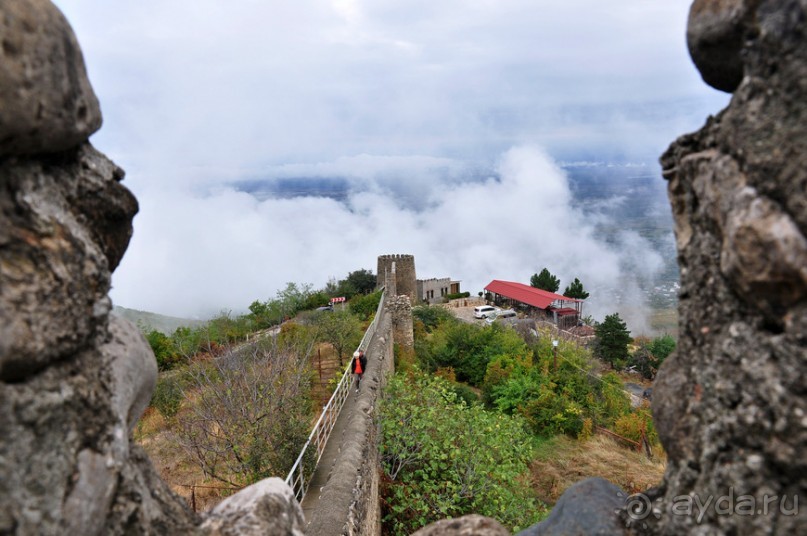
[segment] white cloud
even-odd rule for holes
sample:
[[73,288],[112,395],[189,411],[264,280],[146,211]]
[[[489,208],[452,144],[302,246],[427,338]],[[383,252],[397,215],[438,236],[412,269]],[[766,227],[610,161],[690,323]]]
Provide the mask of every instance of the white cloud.
[[[565,279],[576,276],[593,286],[629,271],[620,255],[593,238],[591,227],[568,200],[568,186],[548,159],[532,150],[508,148],[534,143],[559,160],[638,155],[649,162],[680,134],[694,129],[729,100],[703,85],[684,47],[688,0],[545,1],[525,0],[243,0],[235,3],[218,0],[55,0],[76,30],[106,122],[92,142],[128,171],[127,183],[142,203],[132,245],[115,277],[115,298],[123,304],[185,314],[228,307],[242,308],[253,299],[269,296],[286,281],[321,283],[359,267],[373,268],[379,252],[412,252],[424,274],[462,276],[473,290],[489,276],[523,279],[546,264]],[[347,206],[328,199],[258,201],[227,186],[235,181],[297,173],[310,177],[344,176],[356,186]],[[507,151],[501,162],[501,181],[478,182],[496,159]]]
[[691,130],[728,99],[703,85],[690,61],[683,40],[688,0],[649,3],[645,0],[544,2],[531,0],[463,1],[338,0],[224,2],[220,0],[176,1],[57,0],[77,31],[107,122],[95,141],[126,167],[150,165],[159,170],[168,163],[237,168],[300,162],[309,163],[364,153],[380,155],[427,155],[458,158],[490,158],[509,147],[526,141],[539,143],[556,155],[583,150],[656,154],[683,129]]

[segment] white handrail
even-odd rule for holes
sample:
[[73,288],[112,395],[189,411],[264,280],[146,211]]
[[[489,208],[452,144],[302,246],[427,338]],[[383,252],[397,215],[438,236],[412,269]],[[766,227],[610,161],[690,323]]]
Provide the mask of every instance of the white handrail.
[[[321,458],[331,432],[349,394],[351,383],[351,359],[348,363],[335,389],[328,402],[324,407],[308,438],[289,473],[285,481],[293,490],[298,501],[303,500],[312,476]],[[358,346],[356,350],[366,350],[370,340],[375,333],[385,300],[385,293],[382,287],[382,295],[374,318]],[[306,471],[303,461],[307,451],[312,442],[316,448],[316,458],[311,475],[306,475]]]

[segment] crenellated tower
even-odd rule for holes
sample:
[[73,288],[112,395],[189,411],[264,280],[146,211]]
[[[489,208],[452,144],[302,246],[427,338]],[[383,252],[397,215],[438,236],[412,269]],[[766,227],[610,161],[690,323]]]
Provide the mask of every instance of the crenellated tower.
[[393,265],[394,263],[395,283],[396,287],[394,295],[405,295],[409,297],[411,303],[417,303],[416,292],[416,273],[414,256],[407,254],[391,254],[378,256],[377,277],[377,286],[385,286],[387,276],[393,274]]

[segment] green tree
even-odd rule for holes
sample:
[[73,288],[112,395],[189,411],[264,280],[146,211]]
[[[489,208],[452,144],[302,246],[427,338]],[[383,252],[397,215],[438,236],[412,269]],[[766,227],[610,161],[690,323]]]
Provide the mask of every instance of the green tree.
[[312,293],[311,285],[307,284],[300,287],[295,283],[289,282],[284,289],[277,291],[277,300],[280,305],[280,310],[284,319],[292,317],[298,312],[303,310],[308,298]]
[[560,284],[560,280],[549,272],[547,268],[543,268],[540,274],[533,274],[530,280],[530,286],[544,290],[555,293],[559,288]]
[[314,321],[318,331],[319,340],[331,344],[338,355],[340,366],[344,366],[344,358],[346,354],[357,347],[361,339],[361,324],[358,318],[347,311],[335,311],[331,312],[321,312],[317,314]]
[[344,281],[354,290],[355,294],[368,294],[374,292],[377,284],[377,279],[371,270],[361,269],[349,273]]
[[615,369],[620,368],[625,365],[625,360],[628,354],[627,346],[632,340],[630,333],[625,322],[619,317],[618,313],[606,316],[604,321],[595,325],[595,333],[596,337],[594,347],[595,355],[604,361],[610,364]]
[[354,296],[348,303],[350,312],[354,314],[363,320],[369,320],[372,315],[376,312],[383,292],[379,291],[370,294]]
[[590,294],[584,289],[583,285],[578,278],[575,278],[573,282],[565,288],[563,295],[567,297],[583,300],[588,298]]
[[172,339],[159,331],[152,329],[145,336],[155,355],[159,370],[164,371],[172,368],[181,361],[181,356],[175,349]]

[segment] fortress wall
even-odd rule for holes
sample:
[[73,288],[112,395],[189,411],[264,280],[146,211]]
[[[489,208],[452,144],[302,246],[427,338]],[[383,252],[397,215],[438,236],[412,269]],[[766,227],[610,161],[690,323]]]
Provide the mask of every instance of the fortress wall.
[[[385,312],[368,347],[368,366],[352,414],[348,415],[349,420],[342,437],[331,437],[330,441],[340,441],[339,458],[335,461],[326,485],[321,488],[318,511],[306,530],[306,534],[317,536],[342,534],[359,535],[376,535],[380,533],[379,472],[380,459],[379,448],[380,432],[377,419],[379,402],[388,379],[394,372],[392,325],[392,315]],[[308,493],[316,493],[315,489]]]

